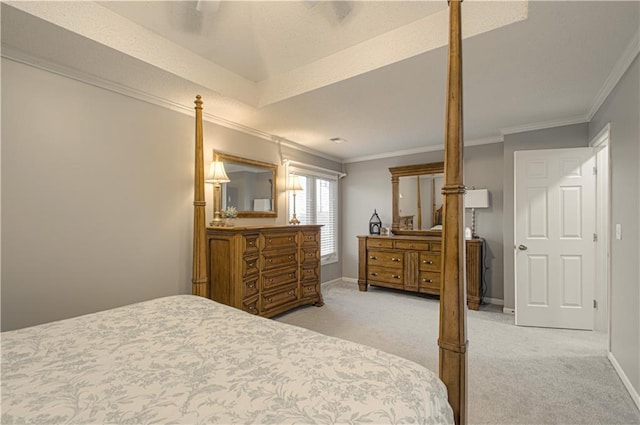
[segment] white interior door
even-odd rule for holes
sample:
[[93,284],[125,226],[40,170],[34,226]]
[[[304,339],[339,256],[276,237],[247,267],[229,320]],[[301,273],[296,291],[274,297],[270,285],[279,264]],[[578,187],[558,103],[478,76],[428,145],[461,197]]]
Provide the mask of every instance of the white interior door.
[[593,148],[562,149],[515,152],[515,245],[515,280],[516,325],[579,329],[593,329],[594,319],[593,301],[595,245],[594,241],[595,223],[595,161]]

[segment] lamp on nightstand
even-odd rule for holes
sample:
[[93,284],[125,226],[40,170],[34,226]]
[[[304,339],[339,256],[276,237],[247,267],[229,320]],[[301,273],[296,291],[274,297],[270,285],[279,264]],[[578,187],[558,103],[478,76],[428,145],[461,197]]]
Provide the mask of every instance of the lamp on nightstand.
[[221,200],[221,184],[231,182],[225,171],[223,162],[219,161],[213,161],[210,166],[209,173],[205,182],[206,183],[213,184],[213,213],[214,211],[213,219],[210,223],[210,226],[218,226],[222,224],[222,221],[220,216]]
[[464,204],[465,208],[471,209],[472,217],[472,227],[471,229],[473,238],[477,238],[476,229],[475,208],[489,208],[489,197],[487,189],[472,189],[466,191],[464,199]]

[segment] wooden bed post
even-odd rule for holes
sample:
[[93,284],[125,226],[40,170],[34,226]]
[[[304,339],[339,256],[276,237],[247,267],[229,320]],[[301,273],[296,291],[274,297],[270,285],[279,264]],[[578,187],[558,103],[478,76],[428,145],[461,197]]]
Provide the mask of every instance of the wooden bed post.
[[439,346],[439,371],[440,377],[447,387],[449,401],[452,407],[456,424],[467,424],[467,376],[466,295],[465,291],[463,214],[464,210],[463,159],[463,122],[462,79],[461,0],[449,0],[450,14],[448,71],[445,138],[445,179],[442,192],[444,196],[443,219],[443,241],[441,275]]
[[203,143],[202,104],[201,96],[197,94],[195,102],[196,119],[195,148],[194,203],[194,220],[193,227],[194,231],[193,240],[193,258],[192,281],[192,294],[205,297],[208,297],[206,265],[205,215],[204,176]]

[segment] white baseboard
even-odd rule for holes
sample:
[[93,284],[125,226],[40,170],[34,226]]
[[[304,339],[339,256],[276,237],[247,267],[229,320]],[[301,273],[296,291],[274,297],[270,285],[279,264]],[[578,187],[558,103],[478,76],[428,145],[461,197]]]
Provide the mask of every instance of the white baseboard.
[[608,358],[616,371],[637,407],[640,411],[640,396],[637,391],[632,385],[630,381],[617,361],[615,357],[612,352],[608,352]]
[[343,278],[337,279],[339,280],[346,281],[344,282],[356,283],[359,281],[355,278],[341,277]]
[[342,280],[344,280],[344,278],[337,278],[329,281],[323,282],[320,284],[323,286],[327,285],[331,285],[341,281]]
[[506,314],[515,314],[515,309],[513,308],[503,307],[503,313]]

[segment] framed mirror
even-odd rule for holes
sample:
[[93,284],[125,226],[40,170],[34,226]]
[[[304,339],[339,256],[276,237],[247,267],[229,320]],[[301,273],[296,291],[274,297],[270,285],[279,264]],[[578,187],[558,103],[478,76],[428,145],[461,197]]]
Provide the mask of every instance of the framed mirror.
[[441,235],[442,223],[442,213],[443,199],[441,194],[444,178],[444,162],[421,164],[389,168],[392,182],[392,211],[393,217],[392,230],[393,234],[420,235]]
[[239,218],[250,218],[277,217],[277,194],[276,187],[277,165],[216,152],[214,156],[215,160],[223,162],[226,173],[230,181],[221,185],[221,210],[231,206],[237,209]]

